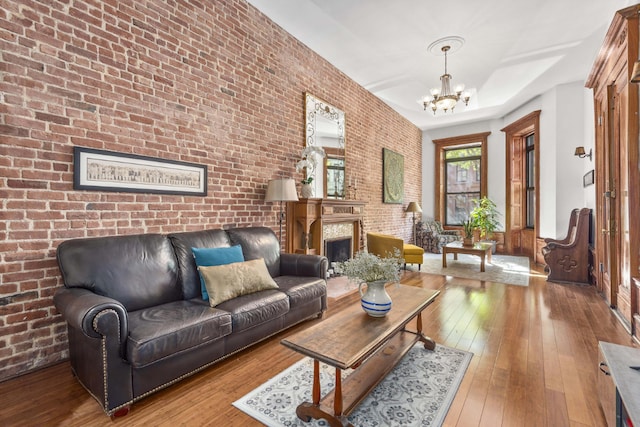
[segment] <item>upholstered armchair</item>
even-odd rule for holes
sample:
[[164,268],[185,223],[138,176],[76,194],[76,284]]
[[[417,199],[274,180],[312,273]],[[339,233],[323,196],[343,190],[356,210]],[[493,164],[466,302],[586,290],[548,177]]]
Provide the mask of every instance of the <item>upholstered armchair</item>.
[[406,270],[406,264],[418,264],[418,271],[423,263],[424,250],[422,248],[412,244],[404,243],[402,239],[397,238],[393,236],[377,233],[367,232],[367,248],[369,252],[380,257],[387,257],[393,254],[396,249],[404,261],[404,266]]
[[443,246],[449,243],[462,240],[462,237],[459,231],[455,230],[444,230],[440,222],[436,220],[428,220],[423,222],[421,221],[417,223],[416,237],[417,239],[417,245],[422,247],[426,252],[435,253],[442,253],[442,246]]

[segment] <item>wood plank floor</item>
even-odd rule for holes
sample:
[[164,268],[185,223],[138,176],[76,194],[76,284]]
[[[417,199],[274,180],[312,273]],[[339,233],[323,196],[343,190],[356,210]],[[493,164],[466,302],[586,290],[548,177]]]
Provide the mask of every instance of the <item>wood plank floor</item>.
[[[405,271],[402,282],[416,286],[442,290],[440,296],[424,313],[425,332],[439,343],[473,352],[474,356],[445,421],[445,426],[603,426],[605,422],[599,407],[596,388],[598,340],[633,346],[631,339],[593,287],[548,283],[540,272],[534,269],[527,287],[445,277]],[[17,378],[0,383],[0,426],[6,426],[200,426],[245,426],[261,425],[230,404],[300,359],[299,355],[278,343],[289,330],[135,404],[129,415],[112,421],[74,378],[66,362]],[[354,294],[329,303],[328,317],[347,305],[357,303],[358,296]],[[311,322],[305,322],[292,329],[306,328]]]

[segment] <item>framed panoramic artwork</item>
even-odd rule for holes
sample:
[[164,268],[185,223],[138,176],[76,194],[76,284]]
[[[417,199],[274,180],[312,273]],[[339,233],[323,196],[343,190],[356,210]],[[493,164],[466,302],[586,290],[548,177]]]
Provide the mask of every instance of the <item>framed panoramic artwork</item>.
[[120,153],[82,147],[74,147],[74,181],[73,188],[77,190],[89,190],[125,192],[155,193],[181,195],[206,196],[207,192],[207,170],[206,166],[191,163],[155,158],[127,153]]
[[383,148],[383,202],[388,203],[399,204],[403,203],[404,177],[404,156],[389,149]]

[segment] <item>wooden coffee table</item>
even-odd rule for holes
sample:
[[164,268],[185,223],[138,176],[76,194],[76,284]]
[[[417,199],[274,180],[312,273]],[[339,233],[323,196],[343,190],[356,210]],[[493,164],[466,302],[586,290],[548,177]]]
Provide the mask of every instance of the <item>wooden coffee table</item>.
[[457,254],[464,254],[479,256],[481,261],[480,266],[480,272],[485,272],[485,257],[490,264],[491,262],[491,258],[493,243],[488,243],[478,242],[473,244],[473,246],[465,246],[460,242],[453,242],[442,247],[442,264],[443,268],[447,268],[447,262],[446,257],[448,253],[454,253],[454,260],[457,260]]
[[[367,315],[358,303],[304,330],[295,333],[281,341],[283,345],[314,359],[314,368],[312,390],[312,402],[302,402],[297,408],[296,412],[299,418],[306,422],[312,419],[326,419],[331,426],[351,425],[347,422],[347,417],[376,385],[386,376],[416,342],[423,342],[426,349],[435,350],[435,342],[422,334],[422,311],[435,300],[440,291],[428,290],[410,286],[392,284],[387,286],[387,290],[392,300],[392,308],[388,315],[382,318],[375,318]],[[335,368],[335,388],[323,397],[320,382],[320,361]],[[341,371],[350,368],[356,369],[346,379],[342,379]],[[406,326],[414,318],[417,322],[416,331],[407,330]]]

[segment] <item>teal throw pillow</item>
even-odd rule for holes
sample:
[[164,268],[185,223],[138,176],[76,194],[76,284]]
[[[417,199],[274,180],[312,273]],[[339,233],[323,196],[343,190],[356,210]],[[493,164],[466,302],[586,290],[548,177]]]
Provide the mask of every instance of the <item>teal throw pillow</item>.
[[[204,267],[224,265],[237,262],[244,262],[244,258],[241,246],[239,245],[235,245],[237,246],[212,248],[191,248],[197,267]],[[204,279],[201,273],[199,272],[201,286],[202,298],[204,300],[209,300],[209,296],[206,288]]]

